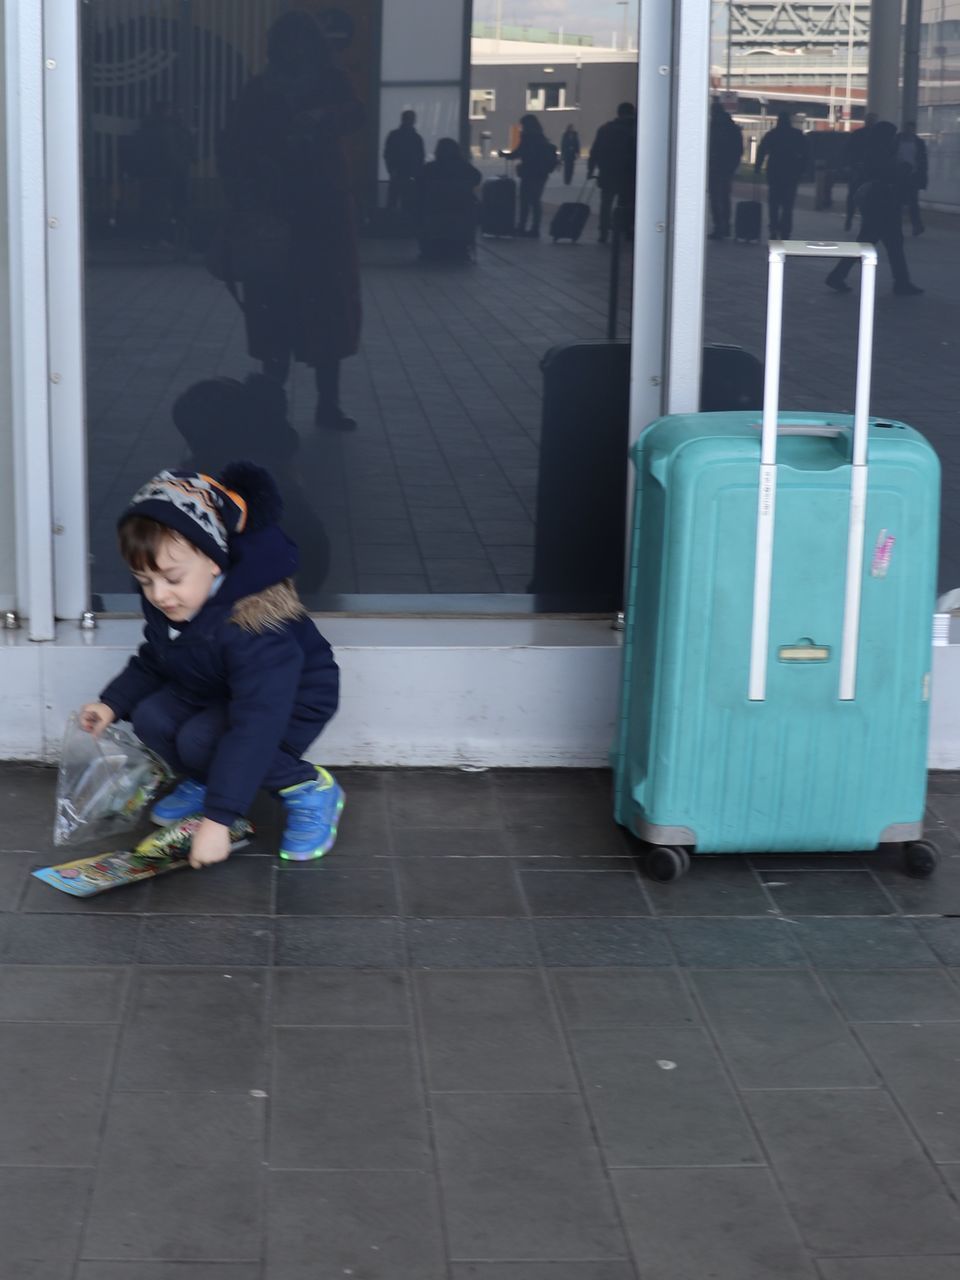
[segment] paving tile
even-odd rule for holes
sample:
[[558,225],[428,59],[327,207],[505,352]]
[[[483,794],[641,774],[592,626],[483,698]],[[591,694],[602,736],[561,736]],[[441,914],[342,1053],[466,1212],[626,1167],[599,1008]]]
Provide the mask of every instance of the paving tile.
[[411,967],[420,968],[474,969],[535,966],[538,962],[536,946],[531,924],[525,920],[451,919],[434,920],[409,920],[406,925],[406,935]]
[[787,916],[872,916],[896,914],[896,906],[881,890],[869,872],[865,870],[825,870],[798,872],[768,873],[761,877],[777,907]]
[[86,1260],[103,1259],[255,1261],[260,1258],[259,1197],[265,1101],[247,1096],[206,1093],[116,1093],[111,1101],[81,1256]]
[[450,1253],[454,1259],[512,1260],[627,1258],[627,1251],[581,1100],[567,1095],[435,1094],[432,1101]]
[[467,910],[471,917],[518,917],[526,914],[511,860],[500,857],[473,857],[464,858],[405,857],[397,867],[404,914],[424,918],[462,916]]
[[173,970],[142,970],[136,975],[118,1059],[114,1088],[127,1091],[153,1090],[240,1091],[265,1087],[265,974],[256,970],[211,971],[182,968]]
[[943,972],[936,970],[892,970],[847,972],[831,970],[822,974],[822,980],[833,993],[847,1019],[856,1022],[916,1022],[960,1020],[960,993]]
[[561,824],[538,826],[520,826],[508,829],[505,835],[508,850],[516,856],[540,857],[585,858],[622,857],[630,852],[630,846],[622,829],[605,822],[601,825],[572,827]]
[[[261,1263],[184,1263],[146,1262],[139,1259],[136,1264],[136,1280],[261,1280]],[[130,1263],[98,1261],[80,1263],[75,1280],[132,1280]]]
[[960,1252],[951,1257],[934,1258],[910,1257],[879,1258],[871,1257],[844,1259],[820,1259],[818,1264],[822,1280],[955,1280],[960,1271]]
[[488,827],[411,827],[403,826],[393,832],[393,844],[397,856],[442,856],[461,857],[476,856],[481,857],[504,856],[508,853],[505,833]]
[[12,911],[16,910],[29,877],[29,869],[38,863],[35,855],[22,853],[0,852],[0,911]]
[[704,971],[690,975],[701,1003],[739,1088],[843,1088],[872,1087],[879,1083],[870,1064],[812,975],[806,972]]
[[390,832],[386,806],[385,794],[368,797],[362,793],[355,801],[350,793],[339,824],[336,844],[329,854],[325,855],[324,862],[332,861],[337,862],[356,856],[377,856],[388,855],[392,852]]
[[440,770],[432,771],[402,770],[391,776],[387,791],[388,808],[392,822],[398,829],[405,826],[426,827],[471,827],[497,828],[501,826],[501,814],[489,775]]
[[575,1090],[577,1085],[543,978],[539,973],[468,972],[452,973],[419,972],[414,978],[420,1006],[429,1087],[434,1090],[471,1091],[528,1091]]
[[52,829],[55,804],[56,770],[50,767],[5,763],[0,775],[0,809],[4,816],[4,825],[7,832],[16,832],[16,843],[7,840],[7,844],[20,849],[42,852],[52,849]]
[[960,1161],[960,1080],[956,1066],[960,1059],[960,1023],[860,1025],[858,1034],[888,1088],[900,1104],[908,1119],[935,1161]]
[[873,873],[903,914],[914,916],[935,916],[960,915],[960,859],[943,857],[934,875],[927,879],[917,879],[903,873],[899,855],[890,864],[884,863],[873,868]]
[[178,917],[150,917],[145,922],[138,957],[140,963],[150,965],[191,965],[262,966],[270,962],[273,936],[273,921],[269,918],[253,916],[226,918],[216,916]]
[[815,1280],[816,1272],[779,1197],[768,1169],[759,1168],[618,1170],[612,1176],[640,1276],[648,1280],[759,1280]]
[[761,886],[758,878],[746,859],[738,857],[694,857],[691,873],[677,881],[665,884],[646,879],[644,885],[657,914],[667,916],[705,916],[722,915],[733,916],[768,915],[772,904]]
[[925,943],[922,934],[909,922],[899,919],[817,919],[805,918],[790,926],[815,967],[848,969],[915,968],[936,965],[936,957]]
[[666,936],[658,922],[640,919],[632,920],[611,918],[604,920],[577,920],[541,919],[533,922],[544,965],[550,966],[597,967],[607,968],[629,966],[669,967],[674,962]]
[[305,868],[283,867],[276,872],[276,915],[296,915],[378,917],[395,915],[399,912],[393,865],[384,869],[329,863],[324,858],[319,865]]
[[127,970],[121,969],[62,968],[6,965],[0,967],[0,1020],[21,1021],[48,1021],[77,1023],[117,1021],[120,1017],[127,983]]
[[519,873],[523,891],[532,914],[543,917],[560,916],[649,916],[650,909],[635,871],[630,868],[616,871],[587,870],[521,869]]
[[635,1280],[636,1273],[631,1263],[626,1261],[611,1261],[579,1260],[575,1262],[498,1262],[494,1263],[478,1262],[453,1263],[451,1272],[452,1280]]
[[407,1025],[412,1019],[405,974],[396,971],[378,972],[323,968],[274,970],[271,1017],[276,1025],[320,1026],[325,1025]]
[[942,962],[948,965],[960,966],[960,919],[944,919],[940,920],[917,922],[916,929],[920,936]]
[[412,1032],[404,1028],[278,1028],[271,1122],[270,1160],[273,1168],[325,1169],[426,1169],[430,1164],[427,1119],[418,1081]]
[[681,964],[693,967],[737,968],[785,968],[805,965],[806,961],[796,939],[797,926],[778,919],[705,919],[679,918],[663,922]]
[[673,972],[612,969],[556,970],[550,975],[565,1022],[571,1028],[588,1028],[654,1026],[690,1026],[700,1020],[682,984]]
[[509,804],[514,797],[548,796],[577,797],[594,801],[600,796],[610,796],[613,775],[609,769],[586,769],[512,768],[496,768],[491,771],[494,788],[501,798],[502,803]]
[[277,919],[275,926],[276,964],[283,966],[303,965],[354,968],[396,968],[402,965],[402,937],[397,921],[370,919],[303,918],[290,917]]
[[539,826],[556,831],[558,835],[565,829],[573,827],[595,827],[602,830],[603,826],[615,827],[609,798],[599,788],[590,791],[554,793],[519,791],[503,804],[504,822],[512,829]]
[[153,894],[149,911],[159,914],[214,915],[227,916],[242,915],[257,916],[269,915],[271,910],[273,858],[248,856],[231,858],[226,862],[197,874],[181,873],[160,878],[152,883]]
[[704,1032],[697,1028],[614,1028],[602,1030],[575,1030],[569,1036],[609,1166],[716,1165],[759,1163],[762,1159],[717,1055]]
[[49,914],[9,916],[4,923],[6,942],[3,958],[6,963],[57,965],[124,965],[135,959],[141,924],[140,919],[115,916],[84,917]]
[[881,1090],[797,1091],[748,1092],[744,1097],[791,1211],[808,1248],[815,1255],[921,1255],[960,1252],[960,1211],[948,1197],[913,1135],[909,1132],[890,1098]]
[[36,1023],[8,1025],[0,1037],[0,1164],[81,1166],[94,1163],[104,1094],[107,1087],[117,1029],[106,1025]]
[[0,1167],[0,1239],[4,1243],[0,1261],[0,1280],[23,1280],[28,1277],[38,1280],[70,1280],[77,1246],[83,1223],[83,1212],[92,1176],[90,1169]]
[[352,1276],[366,1280],[446,1280],[447,1273],[434,1179],[421,1173],[387,1172],[341,1173],[277,1172],[270,1174],[265,1280],[318,1280],[318,1259],[323,1259],[323,1272],[331,1277]]

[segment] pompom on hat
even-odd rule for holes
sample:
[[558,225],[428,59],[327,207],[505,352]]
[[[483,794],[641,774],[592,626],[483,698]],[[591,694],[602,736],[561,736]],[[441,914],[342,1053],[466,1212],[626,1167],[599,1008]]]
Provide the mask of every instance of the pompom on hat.
[[232,535],[243,532],[247,525],[247,502],[241,494],[204,473],[163,470],[136,492],[119,520],[118,525],[135,516],[150,519],[176,532],[224,570],[230,565],[229,539]]

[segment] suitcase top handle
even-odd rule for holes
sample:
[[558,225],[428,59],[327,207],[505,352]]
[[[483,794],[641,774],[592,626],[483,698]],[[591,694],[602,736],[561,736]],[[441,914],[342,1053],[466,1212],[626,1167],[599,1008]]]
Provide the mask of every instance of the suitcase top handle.
[[751,701],[765,700],[768,661],[775,511],[784,270],[787,257],[860,258],[861,279],[857,365],[844,612],[840,654],[839,700],[850,701],[855,695],[866,506],[867,450],[877,253],[875,245],[846,241],[770,241],[764,390],[758,503],[754,597],[748,695]]

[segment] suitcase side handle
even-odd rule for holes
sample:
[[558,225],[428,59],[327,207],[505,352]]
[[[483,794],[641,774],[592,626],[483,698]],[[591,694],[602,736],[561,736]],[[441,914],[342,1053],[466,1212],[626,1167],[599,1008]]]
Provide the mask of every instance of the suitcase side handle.
[[764,389],[757,519],[756,554],[748,697],[752,702],[765,700],[768,659],[777,476],[777,453],[784,273],[786,257],[858,257],[862,263],[854,421],[844,611],[840,656],[839,700],[850,701],[855,695],[867,486],[867,451],[877,253],[875,245],[855,242],[810,241],[771,241],[769,248],[769,265]]

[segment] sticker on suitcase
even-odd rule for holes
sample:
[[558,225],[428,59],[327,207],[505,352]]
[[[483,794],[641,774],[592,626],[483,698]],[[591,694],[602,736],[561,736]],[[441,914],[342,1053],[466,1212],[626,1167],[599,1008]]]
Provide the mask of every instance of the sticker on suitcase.
[[871,576],[875,578],[885,578],[888,572],[895,542],[895,537],[889,533],[887,529],[882,529],[878,536],[871,563]]
[[[192,838],[202,819],[198,816],[185,819],[145,838],[134,849],[97,854],[65,863],[33,870],[33,876],[70,896],[87,897],[187,867]],[[253,832],[252,824],[240,818],[230,828],[231,852],[247,844]]]

